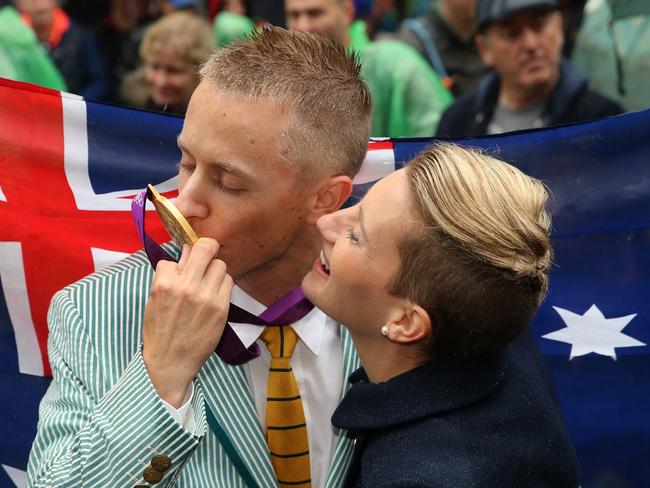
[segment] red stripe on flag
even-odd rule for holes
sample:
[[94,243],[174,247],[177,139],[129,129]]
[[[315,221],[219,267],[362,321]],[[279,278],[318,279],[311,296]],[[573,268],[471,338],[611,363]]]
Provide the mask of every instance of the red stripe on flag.
[[[0,184],[7,201],[0,203],[0,241],[19,241],[22,247],[27,290],[42,290],[38,293],[29,293],[30,310],[40,348],[46,375],[50,374],[47,358],[47,325],[45,319],[50,299],[57,285],[48,277],[60,273],[60,283],[75,281],[76,272],[68,265],[62,262],[51,249],[63,243],[52,241],[51,246],[41,246],[39,236],[41,232],[49,233],[56,222],[47,215],[54,213],[58,205],[74,206],[63,170],[63,138],[61,98],[58,92],[29,85],[24,85],[2,80],[0,87],[0,125],[3,129],[0,133]],[[20,328],[27,324],[13,324]],[[65,236],[59,231],[60,239]],[[39,214],[44,218],[37,218]]]
[[[91,247],[130,253],[142,248],[129,211],[82,211],[78,209],[66,177],[64,161],[63,107],[59,92],[0,79],[0,185],[7,201],[0,201],[0,242],[20,242],[31,314],[43,361],[45,375],[51,374],[47,356],[47,312],[51,298],[55,292],[94,271],[94,264]],[[147,226],[156,238],[167,235],[156,218]],[[28,324],[14,324],[15,327],[24,327]]]
[[40,93],[54,96],[60,99],[60,92],[52,89],[28,83],[16,81],[0,77],[0,87],[5,87],[35,93]]
[[378,150],[392,150],[394,147],[393,141],[388,139],[389,140],[375,141],[370,141],[368,145],[368,149],[369,151]]

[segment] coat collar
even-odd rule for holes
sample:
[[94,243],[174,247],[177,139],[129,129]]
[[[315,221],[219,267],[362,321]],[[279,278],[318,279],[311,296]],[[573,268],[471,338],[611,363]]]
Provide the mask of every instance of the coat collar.
[[349,378],[352,386],[335,412],[331,422],[337,427],[350,430],[370,430],[394,426],[460,408],[472,403],[489,394],[501,386],[505,380],[505,371],[508,362],[505,353],[496,355],[463,360],[442,360],[432,361],[383,383],[370,384],[363,368],[358,370]]

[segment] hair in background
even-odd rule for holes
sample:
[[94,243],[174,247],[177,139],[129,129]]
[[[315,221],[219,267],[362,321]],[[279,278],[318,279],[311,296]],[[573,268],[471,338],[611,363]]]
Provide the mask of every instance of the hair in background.
[[188,12],[176,12],[163,17],[147,29],[139,49],[140,55],[145,62],[154,53],[166,50],[170,50],[189,63],[198,67],[213,53],[215,46],[211,28],[207,21],[196,15]]
[[432,320],[432,352],[435,357],[460,357],[496,352],[522,332],[529,323],[548,289],[548,273],[552,258],[550,235],[551,219],[545,208],[549,196],[543,184],[512,166],[476,150],[463,148],[450,143],[440,143],[430,147],[414,158],[405,169],[411,193],[422,223],[422,231],[405,237],[400,244],[401,266],[389,287],[390,294],[406,297],[426,309]]
[[[197,85],[199,78],[198,70],[201,64],[211,55],[215,48],[214,42],[209,24],[203,19],[193,14],[186,12],[175,12],[161,18],[148,28],[140,45],[139,49],[140,55],[145,64],[157,53],[168,50],[195,68]],[[124,76],[120,89],[120,96],[123,101],[134,107],[147,107],[150,101],[150,88],[146,80],[146,66],[142,66]]]
[[357,173],[366,154],[370,128],[370,112],[371,106],[369,90],[360,77],[360,66],[356,58],[347,55],[344,47],[318,35],[272,27],[263,29],[247,38],[236,41],[215,53],[201,69],[201,80],[212,82],[218,91],[249,100],[266,100],[286,106],[291,112],[285,150],[287,160],[296,166],[300,174],[307,178],[324,174],[345,174],[352,177]]

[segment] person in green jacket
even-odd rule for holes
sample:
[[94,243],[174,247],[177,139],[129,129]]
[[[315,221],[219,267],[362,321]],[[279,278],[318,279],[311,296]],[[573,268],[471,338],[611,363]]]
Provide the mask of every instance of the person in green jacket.
[[215,17],[213,32],[215,43],[218,48],[224,47],[234,41],[254,32],[255,28],[255,23],[249,17],[234,12],[222,11]]
[[24,24],[16,10],[10,6],[0,7],[0,77],[32,83],[57,90],[66,91],[67,87],[63,78],[53,63],[40,45],[34,33],[28,26]]
[[354,6],[352,0],[285,0],[286,23],[289,29],[318,33],[345,45],[349,52],[358,55],[362,65],[362,77],[369,87],[372,99],[372,120],[371,135],[377,137],[429,137],[434,135],[442,113],[453,100],[451,93],[443,86],[439,77],[416,50],[402,42],[394,40],[369,41],[363,21],[354,21]]
[[573,53],[572,62],[581,71],[590,78],[591,85],[600,92],[615,99],[624,106],[626,110],[640,110],[650,107],[650,92],[647,87],[650,70],[650,2],[635,0],[590,0],[585,7],[585,15]]

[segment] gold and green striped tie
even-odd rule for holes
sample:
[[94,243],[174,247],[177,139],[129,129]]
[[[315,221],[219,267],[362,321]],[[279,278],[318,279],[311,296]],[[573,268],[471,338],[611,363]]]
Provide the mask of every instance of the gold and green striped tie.
[[280,486],[292,486],[311,487],[308,436],[299,389],[290,364],[290,358],[294,351],[298,338],[291,326],[267,326],[261,337],[266,344],[272,357],[269,370],[266,411],[267,441],[273,466]]

